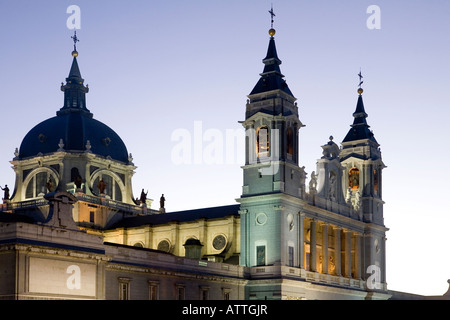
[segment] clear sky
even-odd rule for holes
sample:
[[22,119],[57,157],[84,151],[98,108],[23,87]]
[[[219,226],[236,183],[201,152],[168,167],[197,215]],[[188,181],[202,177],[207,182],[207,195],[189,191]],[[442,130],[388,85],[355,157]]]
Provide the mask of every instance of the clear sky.
[[[29,130],[40,122],[54,116],[64,103],[60,87],[70,70],[73,32],[67,28],[68,6],[77,5],[81,10],[81,27],[78,31],[78,60],[82,75],[90,89],[86,105],[97,119],[110,126],[122,137],[138,168],[132,182],[136,198],[143,187],[155,201],[153,208],[157,209],[159,197],[164,192],[168,211],[232,204],[241,196],[243,155],[243,131],[238,121],[244,120],[246,99],[259,78],[269,39],[270,18],[268,11],[273,1],[275,14],[276,42],[282,70],[291,90],[298,100],[300,119],[307,126],[300,130],[300,163],[310,175],[330,134],[338,144],[349,130],[357,99],[358,72],[362,69],[364,77],[364,100],[369,123],[381,148],[386,168],[383,173],[384,222],[389,229],[387,235],[387,280],[389,289],[429,295],[444,294],[450,274],[449,226],[450,156],[447,133],[449,113],[450,57],[450,0],[297,1],[227,0],[158,1],[138,0],[124,1],[0,0],[0,85],[1,91],[0,184],[14,185],[15,176],[10,164],[15,149]],[[372,4],[380,8],[380,29],[368,29],[367,22],[373,15],[366,10]],[[180,159],[178,151],[182,132],[191,140],[191,156]],[[240,133],[242,138],[232,139],[228,133]]]

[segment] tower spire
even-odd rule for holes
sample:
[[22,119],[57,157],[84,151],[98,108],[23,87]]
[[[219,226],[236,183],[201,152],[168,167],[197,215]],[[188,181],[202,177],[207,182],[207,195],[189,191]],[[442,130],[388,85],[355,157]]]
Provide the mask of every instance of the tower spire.
[[[263,72],[260,74],[261,78],[253,89],[250,95],[252,95],[275,90],[280,90],[292,96],[293,95],[284,79],[284,76],[281,72],[280,66],[282,62],[278,57],[275,42],[274,36],[276,32],[272,27],[269,31],[270,39],[268,48],[266,56],[263,60],[264,68]],[[276,17],[272,7],[268,12],[270,13],[271,17],[271,25],[273,28],[273,18]]]
[[84,85],[84,80],[81,75],[77,60],[78,54],[77,50],[76,45],[79,40],[75,31],[73,36],[71,36],[74,44],[74,50],[72,51],[72,55],[73,59],[70,71],[68,76],[66,79],[66,84],[62,83],[61,85],[61,89],[64,93],[64,105],[57,114],[63,114],[69,112],[82,112],[88,116],[92,117],[92,113],[87,109],[86,104],[86,99],[85,94],[89,92],[89,87]]
[[363,78],[361,70],[358,75],[359,79],[359,83],[357,91],[359,95],[355,112],[353,114],[354,120],[348,133],[344,139],[343,142],[355,141],[360,140],[367,139],[377,143],[371,130],[369,129],[370,127],[368,124],[366,119],[368,115],[365,111],[362,95],[364,91],[361,87],[363,83],[362,78]]

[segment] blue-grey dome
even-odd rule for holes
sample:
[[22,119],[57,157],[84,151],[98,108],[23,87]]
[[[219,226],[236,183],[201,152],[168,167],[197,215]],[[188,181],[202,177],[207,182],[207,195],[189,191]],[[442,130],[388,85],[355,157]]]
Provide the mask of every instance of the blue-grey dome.
[[[37,125],[27,133],[21,144],[19,152],[19,159],[34,157],[41,153],[44,155],[58,151],[62,147],[67,152],[85,152],[87,149],[86,145],[90,142],[90,151],[94,154],[106,157],[110,156],[114,160],[128,163],[128,153],[125,145],[120,137],[111,128],[99,121],[92,118],[92,115],[84,112],[72,112],[60,113],[56,116],[46,120]],[[64,146],[60,145],[61,138]]]
[[39,154],[45,155],[62,150],[69,152],[82,152],[89,151],[94,154],[106,157],[110,157],[114,160],[120,161],[124,163],[128,163],[128,153],[125,145],[121,139],[111,128],[99,121],[93,119],[93,114],[87,109],[86,102],[86,95],[89,91],[89,87],[84,85],[84,80],[81,75],[77,61],[78,53],[75,49],[72,53],[73,60],[69,75],[66,79],[66,84],[61,83],[61,89],[64,93],[64,106],[57,112],[57,116],[46,120],[37,125],[27,133],[20,147],[18,158],[23,159],[37,156]]

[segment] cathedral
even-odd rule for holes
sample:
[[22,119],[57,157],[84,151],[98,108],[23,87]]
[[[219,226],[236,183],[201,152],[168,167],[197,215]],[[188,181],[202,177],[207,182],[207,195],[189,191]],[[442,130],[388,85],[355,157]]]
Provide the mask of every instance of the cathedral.
[[86,99],[89,89],[84,83],[78,63],[77,37],[75,32],[72,64],[67,78],[60,88],[64,95],[63,107],[56,111],[56,116],[39,123],[27,133],[11,162],[16,178],[12,193],[6,185],[0,211],[0,299],[149,300],[224,300],[389,299],[409,295],[388,291],[386,275],[386,227],[383,220],[382,176],[384,167],[379,144],[368,124],[361,84],[357,90],[355,112],[349,116],[350,129],[339,146],[332,137],[325,141],[315,170],[308,175],[299,161],[299,133],[303,126],[295,97],[288,86],[281,71],[275,40],[276,30],[269,29],[269,41],[262,72],[242,109],[244,118],[241,123],[245,130],[245,161],[243,169],[242,194],[234,205],[166,213],[163,195],[156,207],[142,190],[139,197],[133,196],[132,181],[136,168],[124,142],[110,127],[94,118]]

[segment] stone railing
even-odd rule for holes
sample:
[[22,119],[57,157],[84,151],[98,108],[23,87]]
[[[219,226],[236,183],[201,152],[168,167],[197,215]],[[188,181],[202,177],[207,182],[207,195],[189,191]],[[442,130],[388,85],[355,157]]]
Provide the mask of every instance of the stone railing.
[[[271,266],[261,266],[249,268],[250,275],[252,279],[263,279],[269,277],[287,277],[303,279],[307,282],[321,283],[331,285],[357,289],[366,290],[366,285],[365,280],[361,279],[347,278],[347,277],[308,271],[304,269],[293,267],[275,265]],[[386,291],[387,289],[386,284],[382,282],[380,291]]]
[[[77,192],[73,194],[78,200],[93,204],[105,206],[114,210],[136,215],[148,214],[159,213],[146,207],[121,202],[106,198],[107,197],[100,197]],[[43,206],[48,205],[48,201],[42,197],[37,199],[28,200],[20,202],[6,202],[0,205],[0,212],[17,210],[35,208]]]
[[23,209],[35,208],[43,206],[48,205],[48,201],[46,199],[42,198],[43,199],[36,199],[19,202],[11,203],[13,202],[8,202],[1,204],[0,205],[0,212],[9,211],[11,211]]

